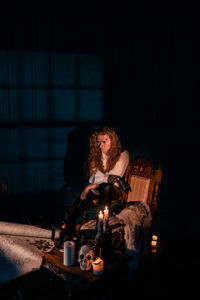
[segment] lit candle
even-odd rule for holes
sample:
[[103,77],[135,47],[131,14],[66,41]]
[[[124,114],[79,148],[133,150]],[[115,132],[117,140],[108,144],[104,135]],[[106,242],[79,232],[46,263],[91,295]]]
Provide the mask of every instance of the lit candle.
[[109,211],[107,206],[105,206],[104,212],[104,216],[105,220],[108,220],[109,215]]
[[154,249],[157,245],[157,241],[153,240],[151,241],[151,245]]
[[153,235],[152,238],[153,241],[157,241],[158,239],[159,238],[155,235]]
[[98,217],[99,221],[103,221],[103,215],[102,211],[100,211]]
[[97,276],[101,275],[103,273],[104,265],[104,261],[99,257],[97,257],[93,263],[93,274]]
[[102,234],[103,230],[103,214],[101,210],[98,215],[97,231],[97,232],[99,236]]
[[103,227],[103,231],[105,234],[108,230],[108,225],[109,215],[109,211],[107,206],[105,206],[104,212]]

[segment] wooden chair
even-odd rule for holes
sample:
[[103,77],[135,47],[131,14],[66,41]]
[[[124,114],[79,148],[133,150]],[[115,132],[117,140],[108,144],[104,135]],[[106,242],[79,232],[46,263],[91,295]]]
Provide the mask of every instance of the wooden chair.
[[[125,175],[125,180],[127,180],[129,184],[131,189],[128,193],[124,193],[122,199],[124,202],[124,206],[127,207],[133,204],[132,202],[141,202],[145,207],[149,207],[151,214],[146,219],[145,217],[142,226],[142,230],[140,230],[140,242],[141,247],[138,253],[139,257],[132,260],[133,261],[138,261],[138,264],[136,268],[131,269],[130,274],[130,279],[138,275],[141,269],[151,257],[152,253],[151,242],[152,236],[154,233],[155,213],[157,208],[157,204],[159,191],[159,185],[161,181],[162,177],[162,172],[160,164],[157,166],[145,157],[138,157],[130,162],[126,170]],[[145,205],[148,204],[148,206]]]
[[132,161],[128,166],[125,173],[125,180],[127,180],[132,190],[127,193],[124,193],[122,197],[122,201],[126,203],[132,201],[138,201],[145,202],[149,205],[152,215],[153,216],[157,208],[157,204],[159,185],[161,181],[162,177],[162,173],[161,166],[157,166],[144,157],[138,157]]

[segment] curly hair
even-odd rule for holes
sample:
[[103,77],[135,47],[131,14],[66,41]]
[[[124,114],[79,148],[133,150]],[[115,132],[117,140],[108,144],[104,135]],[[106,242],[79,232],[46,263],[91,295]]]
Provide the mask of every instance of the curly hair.
[[[94,131],[90,138],[89,145],[90,143],[90,151],[88,157],[88,162],[89,174],[90,176],[96,172],[96,170],[100,170],[103,174],[111,170],[115,165],[119,158],[122,151],[121,143],[115,129],[110,127],[102,127],[104,128]],[[104,169],[102,158],[102,154],[98,141],[98,136],[101,135],[105,135],[107,134],[111,140],[111,146],[107,154],[108,158],[105,168]]]

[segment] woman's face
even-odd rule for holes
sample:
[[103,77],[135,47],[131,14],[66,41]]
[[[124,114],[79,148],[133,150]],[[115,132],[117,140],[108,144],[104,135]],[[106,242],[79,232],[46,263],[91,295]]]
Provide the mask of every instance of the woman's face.
[[109,136],[107,134],[103,135],[99,134],[101,135],[98,135],[98,143],[100,148],[102,152],[102,153],[107,154],[107,153],[111,147],[111,140]]

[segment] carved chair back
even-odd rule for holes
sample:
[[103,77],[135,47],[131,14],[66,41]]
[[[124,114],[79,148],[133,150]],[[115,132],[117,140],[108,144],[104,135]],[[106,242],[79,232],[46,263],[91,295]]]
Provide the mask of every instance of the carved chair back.
[[162,178],[162,174],[161,165],[157,166],[144,157],[138,157],[132,161],[128,166],[125,173],[125,180],[127,180],[132,190],[127,193],[129,194],[124,194],[122,198],[124,202],[137,201],[145,202],[149,205],[152,215],[153,215],[157,207],[157,200],[158,196],[159,184]]

